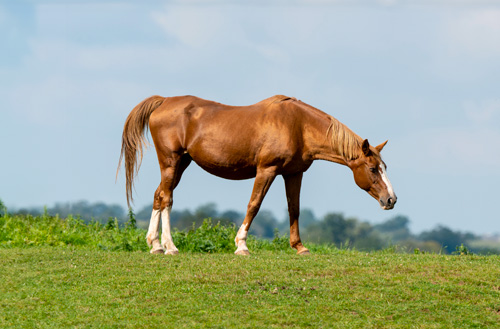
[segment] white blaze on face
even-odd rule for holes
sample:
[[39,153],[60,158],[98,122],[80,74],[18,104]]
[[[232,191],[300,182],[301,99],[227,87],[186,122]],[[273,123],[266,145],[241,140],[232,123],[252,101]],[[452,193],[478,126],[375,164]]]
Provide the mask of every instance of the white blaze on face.
[[391,198],[395,199],[396,198],[394,193],[392,185],[389,180],[386,172],[385,167],[383,164],[379,164],[381,165],[379,166],[382,179],[385,184],[387,188],[387,190]]

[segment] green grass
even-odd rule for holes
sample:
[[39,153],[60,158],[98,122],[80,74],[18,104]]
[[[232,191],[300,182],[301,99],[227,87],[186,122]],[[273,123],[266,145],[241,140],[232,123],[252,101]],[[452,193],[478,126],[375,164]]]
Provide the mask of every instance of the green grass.
[[471,328],[500,327],[500,256],[470,256],[414,255],[377,252],[368,254],[355,251],[337,251],[332,253],[301,257],[289,252],[260,251],[246,258],[228,254],[186,253],[175,256],[151,255],[146,252],[110,252],[79,248],[36,247],[0,249],[0,310],[0,328],[52,328],[56,327],[151,328],[159,326],[169,328],[287,328],[302,327],[325,328]]
[[[287,238],[277,236],[274,241],[252,240],[250,257],[233,256],[234,228],[225,228],[206,222],[202,228],[187,233],[176,232],[177,242],[185,252],[175,256],[151,255],[142,247],[145,231],[110,225],[85,224],[75,219],[6,217],[0,217],[0,328],[307,328],[500,328],[500,256],[413,254],[395,253],[396,249],[370,253],[305,244],[316,253],[309,256],[297,256],[287,245]],[[225,250],[228,238],[231,252]],[[204,253],[190,251],[206,248]]]

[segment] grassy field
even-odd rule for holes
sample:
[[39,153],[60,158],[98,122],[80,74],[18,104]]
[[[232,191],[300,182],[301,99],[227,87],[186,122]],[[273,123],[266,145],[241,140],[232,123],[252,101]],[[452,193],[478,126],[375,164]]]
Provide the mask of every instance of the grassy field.
[[150,255],[144,240],[145,231],[138,229],[131,223],[121,226],[111,219],[107,224],[85,223],[77,218],[18,216],[3,215],[0,219],[0,328],[291,328],[500,328],[500,256],[475,256],[464,250],[462,255],[412,254],[396,253],[395,249],[368,253],[322,245],[306,244],[314,254],[307,256],[298,256],[289,248],[287,238],[278,236],[272,241],[251,238],[248,243],[253,255],[246,257],[233,255],[235,228],[215,225],[208,220],[198,229],[187,232],[174,232],[174,240],[182,253],[176,256]]
[[146,252],[103,251],[80,248],[36,247],[0,249],[0,328],[156,328],[305,328],[489,328],[500,327],[500,256],[451,256],[424,254],[413,255],[384,252],[369,253],[341,250],[335,252],[301,257],[289,252],[258,251],[249,257],[240,257],[230,254],[186,253],[171,257],[151,255]]

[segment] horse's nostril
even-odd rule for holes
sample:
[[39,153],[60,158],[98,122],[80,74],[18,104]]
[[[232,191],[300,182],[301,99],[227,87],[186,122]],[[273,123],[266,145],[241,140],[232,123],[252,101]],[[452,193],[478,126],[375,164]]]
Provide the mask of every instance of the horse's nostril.
[[393,200],[390,196],[387,201],[387,205],[389,206],[392,205],[393,201]]

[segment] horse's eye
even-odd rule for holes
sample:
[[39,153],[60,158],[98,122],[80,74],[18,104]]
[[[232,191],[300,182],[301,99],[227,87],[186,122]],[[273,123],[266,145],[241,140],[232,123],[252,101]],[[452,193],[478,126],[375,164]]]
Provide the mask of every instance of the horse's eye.
[[376,173],[377,172],[377,168],[370,168],[370,170],[372,173]]

